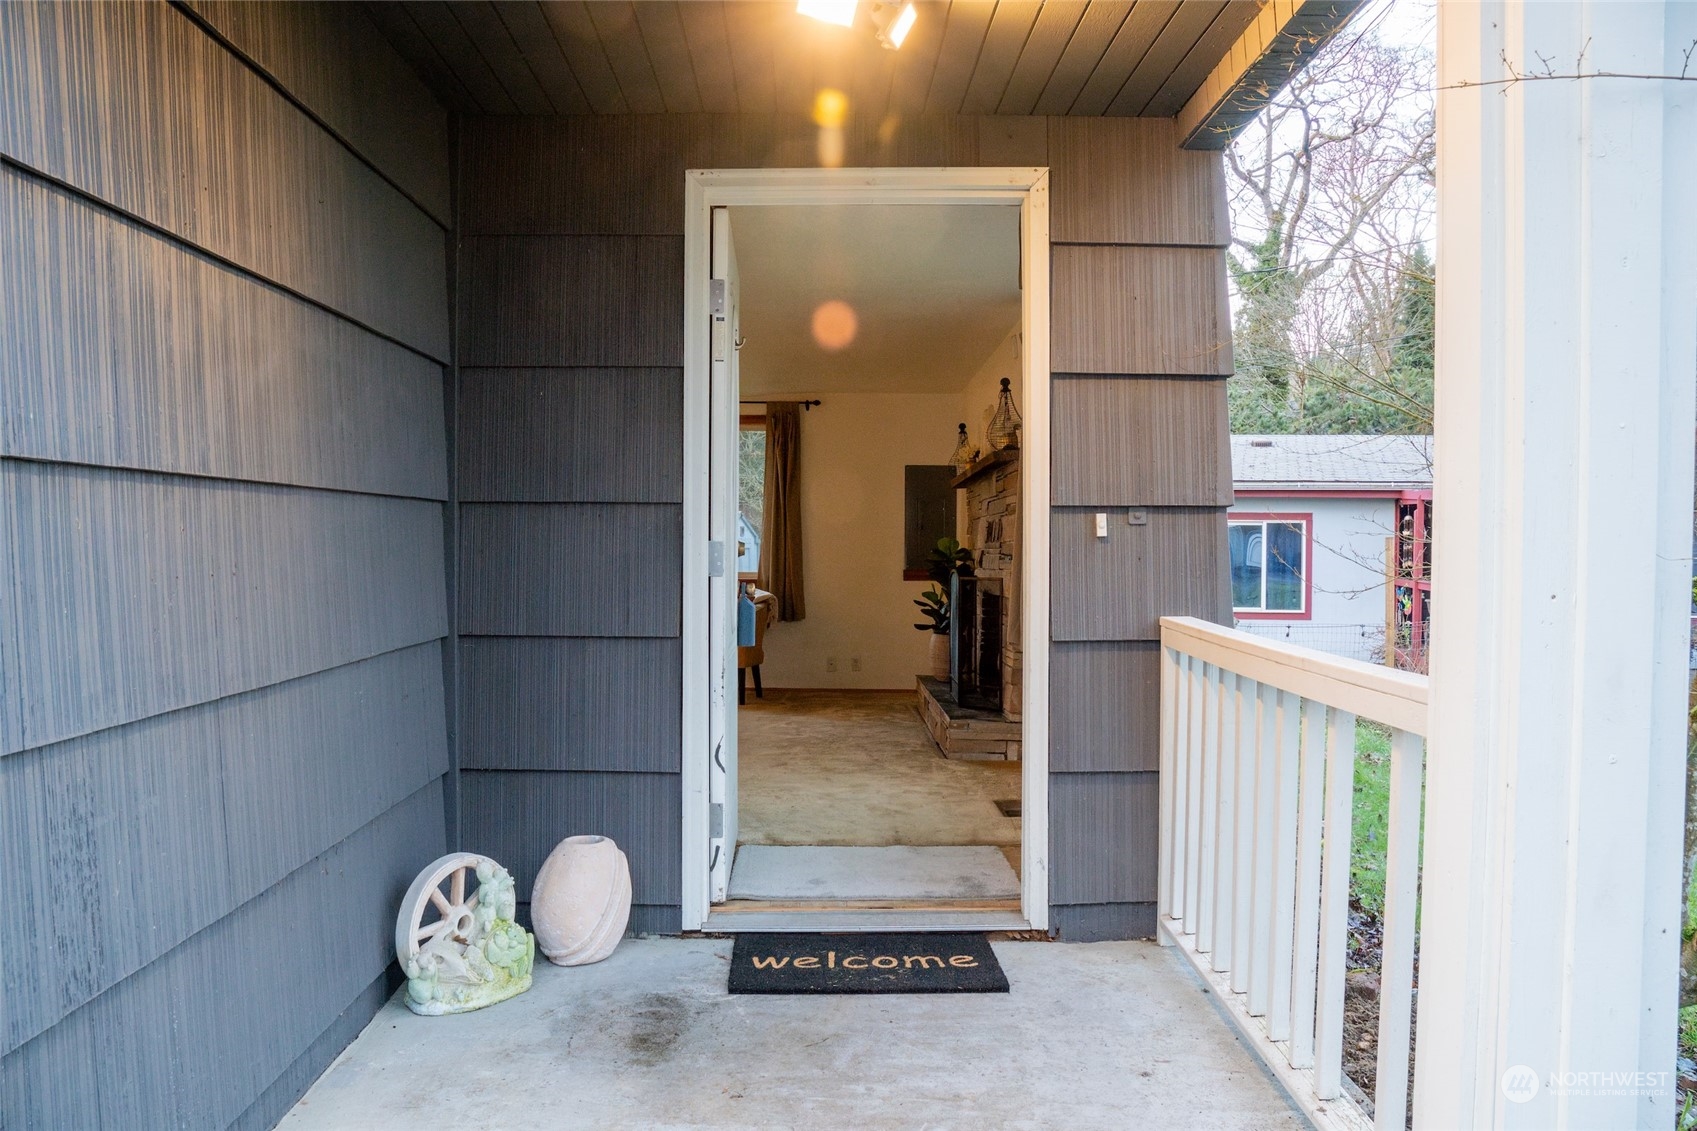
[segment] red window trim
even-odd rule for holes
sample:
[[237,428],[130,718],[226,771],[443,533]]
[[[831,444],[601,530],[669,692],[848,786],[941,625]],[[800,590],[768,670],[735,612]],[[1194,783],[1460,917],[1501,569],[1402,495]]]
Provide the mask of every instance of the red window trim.
[[1240,610],[1234,607],[1232,611],[1234,619],[1249,621],[1309,621],[1313,619],[1312,577],[1313,571],[1313,513],[1279,512],[1227,512],[1228,524],[1260,522],[1302,522],[1304,531],[1303,608],[1300,612],[1276,611]]

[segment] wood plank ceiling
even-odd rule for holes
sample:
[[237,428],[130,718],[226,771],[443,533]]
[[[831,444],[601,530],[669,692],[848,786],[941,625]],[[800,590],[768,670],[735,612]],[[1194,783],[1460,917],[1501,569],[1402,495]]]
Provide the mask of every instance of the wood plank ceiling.
[[918,22],[900,51],[885,50],[875,42],[863,2],[855,28],[834,27],[799,15],[790,0],[642,0],[634,2],[548,0],[412,0],[366,5],[371,17],[445,103],[460,112],[511,115],[658,113],[806,113],[823,87],[843,90],[854,113],[871,118],[922,112],[1167,117],[1174,116],[1255,17],[1263,4],[1241,0],[920,0]]

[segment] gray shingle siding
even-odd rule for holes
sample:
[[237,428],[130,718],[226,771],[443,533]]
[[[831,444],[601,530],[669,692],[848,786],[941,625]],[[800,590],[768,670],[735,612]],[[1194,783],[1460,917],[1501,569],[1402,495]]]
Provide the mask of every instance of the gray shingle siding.
[[450,489],[443,368],[450,336],[445,228],[447,117],[395,58],[368,61],[392,97],[360,100],[330,72],[359,44],[387,51],[356,5],[179,8],[162,3],[76,6],[20,3],[0,6],[0,468],[0,869],[39,902],[0,954],[0,1127],[271,1126],[393,989],[393,910],[418,867],[445,849],[449,746],[443,653],[450,631],[444,518]]

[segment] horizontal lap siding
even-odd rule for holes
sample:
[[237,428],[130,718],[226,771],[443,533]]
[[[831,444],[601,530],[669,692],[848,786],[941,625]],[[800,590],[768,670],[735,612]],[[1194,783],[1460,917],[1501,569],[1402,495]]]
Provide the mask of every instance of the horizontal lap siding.
[[678,368],[517,368],[463,370],[457,423],[458,493],[462,501],[564,502],[682,502],[682,370]]
[[[1051,512],[1051,569],[1057,581],[1052,598],[1052,632],[1054,641],[1158,640],[1160,617],[1170,615],[1195,616],[1217,621],[1229,616],[1228,591],[1221,563],[1227,550],[1224,508],[1155,508],[1143,510],[1144,523],[1132,525],[1127,508],[1091,509],[1056,507]],[[1096,536],[1095,514],[1107,513],[1106,538]]]
[[[0,953],[0,1127],[270,1126],[376,1010],[393,985],[393,911],[417,870],[446,848],[447,705],[444,504],[449,495],[443,366],[449,329],[444,228],[446,120],[393,58],[378,59],[354,9],[142,4],[0,6],[0,414],[0,866],[26,891],[53,893]],[[365,74],[334,81],[338,60],[365,51]],[[388,92],[386,104],[361,117],[360,90]]]
[[[674,723],[682,674],[627,675],[628,654],[593,651],[604,640],[651,646],[676,639],[681,514],[660,524],[661,482],[675,471],[655,445],[682,447],[681,384],[662,389],[653,373],[682,364],[683,173],[690,168],[814,167],[819,163],[817,128],[800,116],[683,114],[542,119],[466,118],[461,128],[463,256],[459,290],[462,361],[458,453],[462,493],[462,632],[509,634],[499,653],[474,636],[465,638],[465,817],[528,869],[562,835],[628,828],[633,869],[650,878],[637,903],[675,924],[678,768],[649,743]],[[1179,151],[1171,121],[1083,120],[926,114],[890,121],[852,119],[844,131],[844,166],[1051,165],[1054,416],[1053,903],[1063,937],[1120,937],[1152,931],[1156,708],[1152,693],[1157,617],[1178,612],[1224,616],[1224,507],[1231,501],[1223,377],[1232,370],[1223,249],[1228,237],[1219,157]],[[1108,545],[1093,540],[1094,510],[1115,511]],[[668,803],[637,822],[631,814],[663,793]],[[1130,507],[1149,509],[1146,526],[1126,522]],[[584,436],[587,418],[617,439]]]
[[1097,245],[1056,245],[1053,250],[1052,370],[1058,373],[1225,375],[1231,372],[1231,328],[1223,252],[1219,249]]
[[472,635],[569,636],[678,636],[681,616],[681,505],[665,504],[478,504],[461,506],[460,632]]
[[1225,181],[1218,156],[1180,149],[1173,123],[1168,120],[1063,118],[1051,119],[1049,153],[1055,206],[1050,239],[1058,243],[1223,247],[1230,241]]
[[[441,691],[441,643],[432,642],[362,662],[0,759],[0,853],[23,868],[10,876],[27,891],[78,891],[77,899],[50,901],[13,924],[9,946],[0,953],[0,979],[8,987],[1,1047],[8,1050],[265,890],[319,853],[436,779],[448,769]],[[42,954],[58,954],[58,961],[43,968]],[[71,938],[86,945],[61,948]]]
[[1153,772],[1068,773],[1053,774],[1051,785],[1052,901],[1057,904],[1152,903],[1156,894],[1156,855],[1143,847],[1152,846],[1156,837],[1158,774]]
[[[366,1020],[379,1000],[368,990],[392,968],[393,915],[416,871],[441,851],[444,832],[441,782],[433,782],[140,971],[83,1005],[59,1023],[0,1060],[0,1123],[17,1128],[93,1128],[223,1127],[243,1116],[286,1071],[305,1084],[298,1059],[357,1002]],[[272,1094],[256,1122],[278,1120],[296,1096]],[[155,872],[135,879],[154,886],[171,882],[193,864],[185,860],[175,872]],[[318,1048],[321,1057],[340,1050]]]
[[[1224,379],[1233,369],[1223,246],[1229,237],[1222,168],[1217,155],[1181,151],[1170,120],[1055,119],[1049,134],[1053,197],[1052,454],[1051,860],[1053,923],[1062,938],[1085,940],[1153,934],[1159,744],[1159,617],[1186,614],[1229,623],[1224,510],[1232,498]],[[1095,515],[1106,512],[1107,538],[1096,537]]]
[[1051,704],[1050,765],[1053,772],[1150,771],[1158,769],[1159,645],[1156,641],[1056,642],[1051,651]]
[[10,63],[0,75],[0,148],[7,156],[441,360],[447,353],[445,243],[442,227],[183,14],[163,3],[68,4],[0,4],[0,52]]
[[387,43],[359,4],[297,0],[289,4],[255,3],[250,0],[189,0],[188,7],[236,50],[277,81],[282,88],[445,227],[450,219],[448,114]]
[[[679,772],[681,641],[675,636],[658,638],[464,637],[460,654],[464,700],[476,708],[467,713],[462,734],[461,766],[468,769]],[[625,704],[625,710],[608,710],[612,703]]]
[[0,728],[0,752],[7,753],[276,683],[445,635],[441,505],[431,502],[9,460],[0,467],[0,522],[10,551],[11,631],[0,674],[15,705]]
[[11,378],[0,384],[0,455],[437,499],[447,496],[441,366],[304,302],[10,168],[0,168],[0,223],[9,236],[0,264],[0,368]]
[[1160,506],[1210,504],[1229,507],[1233,499],[1225,380],[1221,379],[1057,375],[1053,380],[1051,417],[1055,434],[1069,439],[1054,455],[1052,474],[1053,502],[1063,506]]
[[460,264],[461,362],[463,366],[682,366],[683,349],[683,240],[677,237],[538,236],[534,237],[472,237],[464,240]]
[[700,130],[701,116],[479,120],[461,132],[460,371],[456,428],[460,498],[461,774],[465,847],[493,855],[512,868],[525,901],[541,860],[561,838],[582,832],[612,836],[628,852],[634,877],[632,931],[679,929],[681,659],[683,170],[712,164],[713,132]]

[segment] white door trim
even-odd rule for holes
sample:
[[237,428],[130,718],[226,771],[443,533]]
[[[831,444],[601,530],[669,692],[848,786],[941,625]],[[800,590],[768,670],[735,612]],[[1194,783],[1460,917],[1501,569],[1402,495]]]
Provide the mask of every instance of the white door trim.
[[708,535],[710,390],[708,287],[711,210],[714,206],[797,204],[975,204],[1020,206],[1023,295],[1020,400],[1023,415],[1021,484],[1023,568],[1022,909],[1030,928],[1049,927],[1048,818],[1050,616],[1050,437],[1048,169],[1022,168],[691,170],[685,173],[684,366],[681,787],[682,799],[681,905],[683,930],[701,930],[710,910],[708,866],[708,738],[709,732]]

